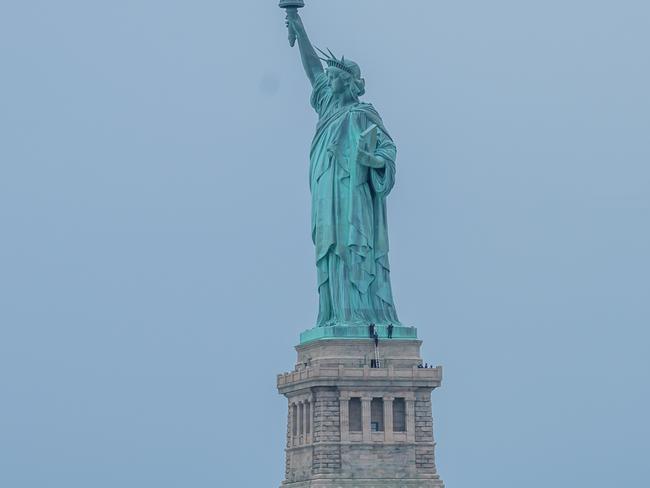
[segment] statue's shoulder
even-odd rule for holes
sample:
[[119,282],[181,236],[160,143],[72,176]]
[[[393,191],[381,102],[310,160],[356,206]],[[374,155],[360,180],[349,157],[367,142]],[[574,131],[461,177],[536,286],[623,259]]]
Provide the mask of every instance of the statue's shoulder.
[[381,122],[377,125],[383,125],[381,117],[379,113],[372,104],[363,102],[359,102],[352,107],[352,112],[362,113],[369,117],[374,123]]
[[356,110],[366,112],[370,112],[375,114],[379,117],[379,113],[371,103],[361,102],[357,102],[354,106],[353,110]]

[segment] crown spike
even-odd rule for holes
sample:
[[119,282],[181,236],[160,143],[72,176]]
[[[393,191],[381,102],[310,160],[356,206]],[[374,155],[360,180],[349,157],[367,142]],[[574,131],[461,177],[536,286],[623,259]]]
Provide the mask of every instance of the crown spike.
[[[322,50],[316,46],[313,46],[324,56],[329,59],[329,57],[327,53],[326,53]],[[327,59],[319,58],[322,59],[324,61],[328,60]]]
[[318,56],[319,59],[327,64],[328,67],[334,67],[339,69],[348,73],[354,77],[358,76],[352,69],[345,64],[345,59],[343,55],[339,61],[329,48],[327,48],[328,54],[321,49],[316,46],[314,46],[315,49],[325,56],[323,57]]

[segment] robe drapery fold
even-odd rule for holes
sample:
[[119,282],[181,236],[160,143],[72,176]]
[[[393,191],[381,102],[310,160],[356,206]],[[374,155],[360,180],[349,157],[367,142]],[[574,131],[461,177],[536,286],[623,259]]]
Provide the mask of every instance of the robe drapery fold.
[[[335,325],[399,324],[392,296],[388,258],[388,240],[385,198],[394,185],[396,148],[379,115],[372,105],[358,102],[339,109],[334,104],[327,78],[324,73],[317,78],[310,102],[320,117],[310,151],[310,186],[312,197],[312,239],[315,245],[319,302],[318,326]],[[378,126],[376,154],[386,161],[385,167],[380,169],[369,168],[358,163],[356,159],[360,135],[373,124]]]

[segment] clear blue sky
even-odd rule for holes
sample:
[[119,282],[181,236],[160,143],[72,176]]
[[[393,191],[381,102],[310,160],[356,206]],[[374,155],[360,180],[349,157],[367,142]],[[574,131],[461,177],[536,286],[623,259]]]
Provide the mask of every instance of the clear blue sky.
[[[308,104],[309,89],[295,50],[288,48],[282,13],[274,1],[165,1],[6,1],[0,7],[0,486],[8,488],[195,488],[280,486],[284,464],[285,400],[275,392],[275,374],[292,368],[298,333],[312,325],[316,315],[315,270],[309,232],[308,151],[316,120]],[[440,474],[450,488],[642,487],[650,480],[647,443],[650,436],[650,9],[647,0],[446,1],[308,0],[302,16],[315,43],[359,62],[367,82],[366,100],[375,103],[398,145],[397,184],[388,202],[394,294],[401,320],[419,328],[426,362],[445,365],[443,387],[433,393]]]

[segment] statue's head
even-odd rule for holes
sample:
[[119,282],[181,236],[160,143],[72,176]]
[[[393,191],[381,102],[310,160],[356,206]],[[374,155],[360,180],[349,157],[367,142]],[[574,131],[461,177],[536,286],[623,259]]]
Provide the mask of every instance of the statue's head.
[[342,95],[347,92],[353,99],[357,99],[365,93],[365,81],[361,76],[361,71],[357,63],[343,57],[339,60],[330,51],[328,55],[321,51],[326,57],[321,59],[327,63],[327,75],[330,83],[331,89],[334,95]]

